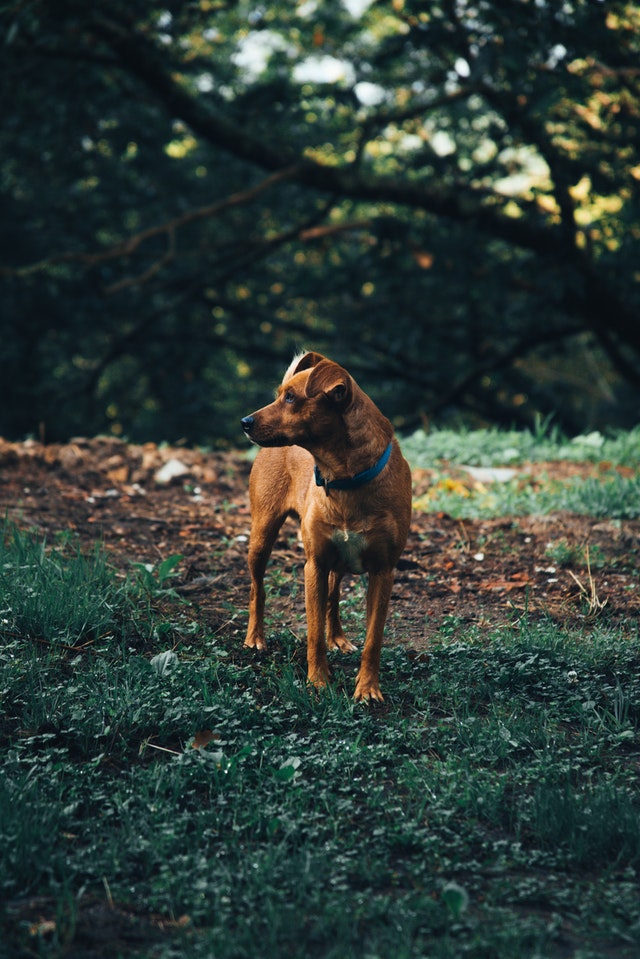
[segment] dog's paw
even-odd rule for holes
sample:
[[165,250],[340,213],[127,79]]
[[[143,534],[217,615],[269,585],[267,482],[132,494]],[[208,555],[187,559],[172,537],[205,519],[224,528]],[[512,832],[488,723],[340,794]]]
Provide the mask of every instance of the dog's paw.
[[328,670],[317,669],[313,671],[309,671],[307,678],[307,682],[309,686],[319,690],[325,688],[329,682],[329,675]]
[[267,651],[267,644],[264,637],[256,635],[248,635],[245,640],[244,645],[245,647],[254,649],[258,651]]
[[377,678],[369,677],[362,677],[358,675],[354,697],[354,701],[368,702],[374,700],[382,703],[384,700]]
[[327,636],[327,648],[331,650],[339,649],[342,653],[347,653],[356,651],[357,647],[347,639],[344,634],[337,634],[336,636]]

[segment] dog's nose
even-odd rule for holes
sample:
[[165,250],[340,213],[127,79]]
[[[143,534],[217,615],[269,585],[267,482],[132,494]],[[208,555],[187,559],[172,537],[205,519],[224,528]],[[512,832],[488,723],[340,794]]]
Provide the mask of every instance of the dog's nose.
[[254,423],[254,416],[250,415],[242,418],[241,423],[244,432],[248,434],[251,430]]

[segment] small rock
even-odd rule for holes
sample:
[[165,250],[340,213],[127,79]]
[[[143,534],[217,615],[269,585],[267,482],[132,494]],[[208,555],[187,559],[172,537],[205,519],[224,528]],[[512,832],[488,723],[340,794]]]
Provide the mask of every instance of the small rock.
[[167,461],[155,474],[155,481],[159,484],[167,484],[173,480],[189,473],[189,468],[179,460],[174,458]]

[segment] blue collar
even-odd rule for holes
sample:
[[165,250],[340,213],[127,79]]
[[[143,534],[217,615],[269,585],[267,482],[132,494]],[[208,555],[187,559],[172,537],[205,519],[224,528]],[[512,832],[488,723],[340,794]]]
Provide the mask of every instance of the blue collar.
[[314,467],[315,479],[316,485],[324,487],[327,494],[331,489],[340,490],[354,490],[368,483],[376,477],[385,467],[389,459],[392,449],[393,444],[391,441],[376,463],[369,468],[351,477],[329,481],[323,477],[317,465]]

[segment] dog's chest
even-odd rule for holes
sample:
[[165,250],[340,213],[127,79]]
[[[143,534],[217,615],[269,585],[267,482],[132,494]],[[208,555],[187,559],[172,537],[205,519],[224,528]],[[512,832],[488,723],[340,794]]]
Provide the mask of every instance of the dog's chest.
[[363,554],[367,546],[367,540],[364,533],[349,530],[345,528],[335,528],[332,533],[331,540],[339,555],[340,562],[349,572],[360,573],[364,572],[363,563]]

